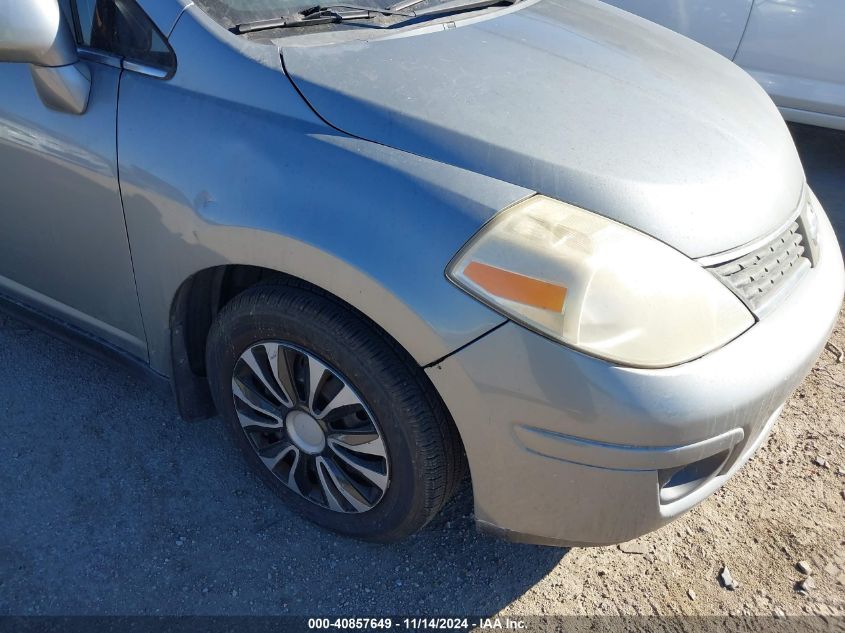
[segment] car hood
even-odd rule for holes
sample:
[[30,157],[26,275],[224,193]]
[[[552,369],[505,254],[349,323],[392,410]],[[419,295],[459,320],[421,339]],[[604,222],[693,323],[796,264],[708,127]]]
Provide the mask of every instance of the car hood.
[[313,46],[281,45],[286,71],[303,96],[326,122],[349,134],[497,178],[575,204],[642,230],[692,257],[716,254],[759,238],[779,228],[796,208],[804,182],[803,171],[787,127],[769,97],[745,72],[715,53],[664,28],[593,0],[530,1],[489,15],[403,31],[389,37]]

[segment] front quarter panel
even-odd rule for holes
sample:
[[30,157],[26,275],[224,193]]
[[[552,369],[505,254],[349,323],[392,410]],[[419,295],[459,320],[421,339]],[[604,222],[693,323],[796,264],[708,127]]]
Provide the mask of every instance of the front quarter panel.
[[172,300],[182,282],[199,270],[229,263],[262,266],[297,276],[328,290],[367,314],[405,347],[420,364],[431,363],[505,320],[448,283],[443,272],[451,257],[492,214],[531,193],[524,189],[342,134],[327,126],[312,113],[282,72],[280,59],[261,51],[243,51],[243,43],[212,25],[192,6],[181,17],[170,40],[178,58],[178,73],[168,82],[127,72],[122,79],[119,112],[120,176],[141,303],[154,368],[170,374],[169,317]]

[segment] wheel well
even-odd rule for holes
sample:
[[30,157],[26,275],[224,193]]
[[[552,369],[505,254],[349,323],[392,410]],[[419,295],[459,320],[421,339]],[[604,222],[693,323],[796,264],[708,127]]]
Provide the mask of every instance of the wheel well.
[[[174,299],[170,316],[172,367],[172,385],[180,415],[186,420],[197,420],[212,417],[216,412],[206,375],[206,343],[211,326],[217,315],[231,299],[248,289],[259,284],[278,283],[307,289],[331,298],[362,317],[414,365],[419,366],[403,346],[366,315],[334,295],[306,281],[271,269],[244,265],[225,265],[199,271],[182,283]],[[466,460],[462,439],[448,408],[424,371],[420,370],[420,378],[430,386],[433,397],[437,399],[454,432],[461,459]]]
[[[256,285],[270,283],[282,284],[307,289],[331,298],[357,314],[385,337],[398,350],[407,355],[409,360],[417,364],[403,346],[367,316],[354,307],[331,293],[302,279],[267,268],[245,265],[224,265],[201,270],[185,280],[179,288],[173,301],[170,318],[170,331],[172,374],[172,386],[180,415],[188,421],[212,417],[216,412],[207,381],[205,361],[207,339],[212,324],[217,315],[235,296]],[[424,380],[429,380],[423,371]]]
[[253,286],[275,280],[306,284],[280,272],[260,267],[241,265],[224,265],[199,271],[183,282],[176,294],[171,311],[170,324],[173,388],[180,415],[187,420],[203,419],[215,415],[215,409],[207,383],[205,361],[206,340],[212,323],[219,312],[232,298]]

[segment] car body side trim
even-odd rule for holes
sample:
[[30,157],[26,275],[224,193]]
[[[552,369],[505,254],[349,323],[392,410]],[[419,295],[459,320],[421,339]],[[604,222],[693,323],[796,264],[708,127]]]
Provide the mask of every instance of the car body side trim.
[[62,323],[66,323],[82,331],[91,331],[92,335],[116,348],[123,349],[142,360],[146,360],[147,345],[145,341],[129,332],[121,329],[81,311],[67,304],[29,288],[11,279],[0,276],[0,301],[5,300],[25,307],[55,319]]
[[845,131],[845,117],[832,114],[811,111],[794,108],[779,106],[779,110],[786,120],[791,122],[830,128]]
[[128,60],[123,60],[122,67],[124,70],[138,73],[158,79],[167,79],[172,73],[171,71],[164,69]]
[[119,69],[123,66],[121,64],[122,60],[121,57],[102,51],[82,46],[76,48],[81,59],[92,62],[101,64]]
[[55,317],[35,307],[17,300],[0,292],[0,314],[5,314],[76,348],[98,359],[124,368],[134,377],[144,379],[155,390],[162,394],[172,393],[169,379],[155,370],[143,359],[122,349],[100,337],[69,322]]

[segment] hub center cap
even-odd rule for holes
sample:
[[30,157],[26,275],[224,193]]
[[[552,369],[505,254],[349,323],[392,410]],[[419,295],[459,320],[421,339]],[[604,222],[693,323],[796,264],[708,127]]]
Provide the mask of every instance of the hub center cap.
[[294,410],[288,414],[285,421],[288,435],[293,443],[304,452],[311,454],[317,454],[322,452],[325,447],[326,443],[325,435],[321,426],[312,416],[304,411],[298,410]]

